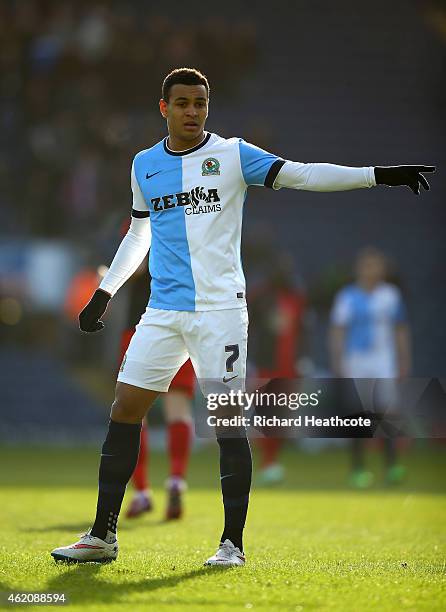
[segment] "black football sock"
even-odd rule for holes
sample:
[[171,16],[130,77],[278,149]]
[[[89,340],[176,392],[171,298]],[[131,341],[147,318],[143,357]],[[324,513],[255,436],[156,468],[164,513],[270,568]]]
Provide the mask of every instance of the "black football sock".
[[384,451],[387,469],[393,467],[397,462],[397,458],[396,443],[394,439],[390,438],[384,438],[383,443],[384,441]]
[[353,471],[358,471],[364,469],[364,440],[359,438],[354,438],[351,440],[352,458],[352,467]]
[[90,534],[105,540],[108,531],[116,533],[119,513],[127,484],[135,468],[139,451],[141,424],[132,424],[118,423],[110,420],[108,432],[102,450],[99,471],[99,488],[96,518]]
[[221,543],[228,539],[243,552],[243,531],[245,524],[249,500],[252,472],[252,461],[249,443],[246,437],[229,438],[216,437],[220,448],[220,463],[221,485],[224,506],[225,524],[221,539]]

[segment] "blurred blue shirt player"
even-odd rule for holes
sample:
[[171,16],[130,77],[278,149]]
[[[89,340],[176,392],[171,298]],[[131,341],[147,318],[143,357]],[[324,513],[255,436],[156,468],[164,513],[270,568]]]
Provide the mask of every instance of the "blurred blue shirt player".
[[[387,274],[387,260],[378,249],[367,248],[359,254],[356,264],[356,282],[344,288],[336,295],[331,314],[330,345],[332,371],[340,378],[353,378],[358,395],[357,401],[361,401],[363,409],[376,411],[381,415],[394,413],[398,409],[399,399],[397,379],[409,375],[411,357],[409,331],[404,304],[399,290],[396,286],[385,281]],[[373,474],[364,468],[364,439],[352,438],[352,469],[350,477],[350,485],[361,489],[369,487],[373,481]],[[384,439],[384,450],[386,465],[386,480],[388,484],[397,484],[403,477],[406,469],[397,462],[395,439],[389,437]]]
[[356,282],[340,290],[336,296],[331,314],[332,336],[332,366],[337,376],[356,378],[393,378],[407,375],[409,364],[409,347],[406,311],[400,291],[396,286],[384,281],[386,273],[386,264],[384,256],[378,251],[367,249],[360,254],[356,266],[357,278]]

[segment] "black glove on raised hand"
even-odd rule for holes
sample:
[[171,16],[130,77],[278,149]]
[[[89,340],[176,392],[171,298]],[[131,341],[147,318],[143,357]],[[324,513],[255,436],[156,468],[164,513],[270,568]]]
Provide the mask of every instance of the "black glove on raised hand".
[[79,315],[79,326],[81,331],[89,333],[99,331],[104,328],[104,323],[99,320],[104,313],[111,298],[110,294],[100,289],[97,289],[88,303],[84,308]]
[[391,186],[398,186],[405,185],[411,188],[414,194],[419,195],[420,193],[420,183],[428,191],[430,187],[428,182],[422,173],[435,171],[435,166],[417,165],[402,165],[400,166],[374,167],[376,183]]

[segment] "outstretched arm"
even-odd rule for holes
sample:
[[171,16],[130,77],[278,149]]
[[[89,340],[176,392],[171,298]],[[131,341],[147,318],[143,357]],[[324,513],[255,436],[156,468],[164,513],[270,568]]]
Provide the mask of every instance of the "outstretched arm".
[[133,167],[132,168],[131,182],[133,197],[132,220],[128,231],[122,241],[105,276],[89,302],[79,315],[79,321],[80,329],[85,332],[95,332],[101,330],[104,326],[100,318],[104,313],[111,298],[125,282],[129,279],[139,266],[148,252],[151,242],[151,230],[149,212],[136,179]]
[[408,185],[416,195],[420,194],[420,184],[428,191],[429,185],[422,173],[435,171],[435,167],[422,165],[377,167],[361,167],[357,168],[324,163],[304,163],[289,161],[285,161],[274,182],[274,189],[285,187],[304,190],[325,192],[340,191],[370,187],[381,184],[391,186]]

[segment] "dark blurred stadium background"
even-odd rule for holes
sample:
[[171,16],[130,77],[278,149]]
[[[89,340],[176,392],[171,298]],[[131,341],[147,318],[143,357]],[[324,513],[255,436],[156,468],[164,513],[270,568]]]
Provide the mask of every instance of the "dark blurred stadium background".
[[253,189],[246,205],[244,227],[245,269],[249,286],[264,273],[263,263],[284,249],[292,254],[296,273],[308,296],[308,336],[306,356],[317,371],[327,371],[326,339],[327,315],[333,295],[349,275],[355,254],[362,246],[375,245],[391,256],[408,306],[414,346],[414,376],[426,377],[446,375],[445,194],[444,188],[446,101],[444,78],[446,39],[446,6],[443,2],[389,1],[355,2],[351,0],[271,3],[265,2],[183,3],[0,0],[1,79],[0,100],[0,367],[1,377],[0,438],[4,441],[87,438],[103,427],[112,393],[126,293],[122,289],[109,312],[107,332],[92,338],[81,335],[76,328],[77,297],[88,294],[99,266],[109,262],[119,242],[121,224],[130,212],[129,168],[134,154],[158,141],[166,131],[157,109],[162,78],[173,66],[194,65],[206,73],[212,86],[209,129],[227,137],[238,135],[287,158],[302,161],[326,161],[350,165],[417,163],[436,164],[439,170],[432,180],[433,191],[415,199],[408,190],[375,189],[329,195]]

